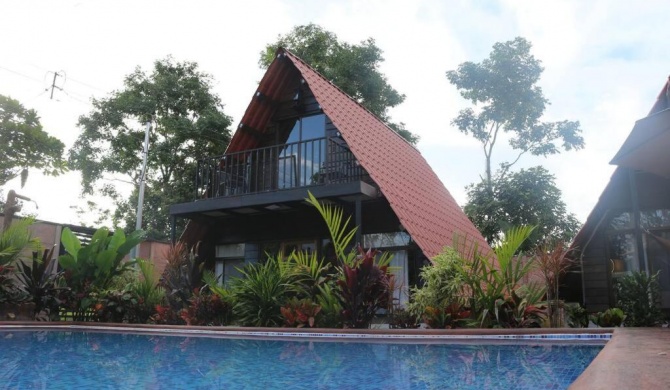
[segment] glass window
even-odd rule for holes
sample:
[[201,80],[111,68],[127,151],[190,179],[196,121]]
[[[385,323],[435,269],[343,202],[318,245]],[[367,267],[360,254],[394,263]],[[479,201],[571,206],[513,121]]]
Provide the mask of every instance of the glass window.
[[405,232],[393,232],[389,233],[381,233],[367,234],[363,236],[363,244],[365,248],[379,248],[392,247],[407,246],[410,240],[410,236]]
[[244,243],[239,244],[217,245],[215,248],[215,254],[216,258],[215,265],[215,275],[220,283],[226,285],[234,278],[241,277],[241,273],[236,269],[244,267],[245,261],[244,256],[246,247]]
[[655,210],[646,210],[640,212],[640,224],[642,228],[653,228],[670,227],[670,210],[666,209],[657,209]]
[[610,222],[609,228],[615,230],[621,230],[632,229],[634,222],[632,217],[632,213],[628,211],[624,211],[613,217]]
[[639,271],[639,266],[636,241],[634,234],[628,233],[626,234],[617,234],[609,236],[609,251],[612,270],[613,274],[635,271]]
[[301,118],[302,124],[302,128],[301,141],[325,137],[325,115],[323,114]]
[[287,139],[285,148],[282,151],[278,160],[278,189],[284,189],[313,184],[318,181],[318,172],[322,164],[325,160],[325,143],[323,139],[325,136],[325,114],[304,117],[297,119]]

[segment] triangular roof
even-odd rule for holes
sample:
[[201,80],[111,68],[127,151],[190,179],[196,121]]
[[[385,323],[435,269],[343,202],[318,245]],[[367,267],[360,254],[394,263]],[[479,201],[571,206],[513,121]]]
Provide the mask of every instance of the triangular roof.
[[228,148],[227,152],[239,151],[253,148],[259,144],[257,133],[265,129],[274,112],[273,101],[278,101],[282,92],[296,71],[311,90],[324,113],[329,117],[359,162],[378,186],[402,224],[427,257],[431,258],[439,253],[445,245],[451,245],[454,234],[465,236],[486,251],[490,249],[482,235],[464,213],[454,199],[417,149],[383,123],[380,119],[362,106],[303,61],[288,51],[281,48],[260,83],[258,88]]
[[617,166],[594,208],[573,241],[572,248],[578,248],[585,245],[604,220],[610,207],[610,198],[618,195],[623,191],[627,192],[629,188],[628,168],[649,172],[667,178],[670,161],[667,151],[670,140],[670,111],[670,81],[666,81],[648,115],[637,121],[631,132],[610,163]]

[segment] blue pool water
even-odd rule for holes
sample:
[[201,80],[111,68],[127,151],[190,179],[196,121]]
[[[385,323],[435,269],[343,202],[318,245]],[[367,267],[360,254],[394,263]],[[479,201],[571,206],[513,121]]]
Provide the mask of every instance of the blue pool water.
[[557,345],[545,344],[499,345],[419,344],[258,340],[82,332],[38,331],[0,331],[0,387],[12,389],[280,389],[487,389],[566,389],[589,364],[604,345]]

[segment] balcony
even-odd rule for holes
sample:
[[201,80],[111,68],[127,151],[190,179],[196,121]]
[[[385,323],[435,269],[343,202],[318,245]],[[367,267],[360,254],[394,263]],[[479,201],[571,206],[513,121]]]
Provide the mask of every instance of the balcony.
[[366,174],[342,139],[337,137],[328,137],[237,152],[208,158],[198,161],[195,183],[195,200],[220,198],[263,193],[339,183],[349,183],[361,180]]

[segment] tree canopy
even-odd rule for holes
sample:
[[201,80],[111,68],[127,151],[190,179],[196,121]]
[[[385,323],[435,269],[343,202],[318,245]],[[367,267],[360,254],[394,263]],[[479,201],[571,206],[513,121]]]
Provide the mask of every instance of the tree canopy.
[[48,134],[43,129],[36,111],[31,109],[27,109],[18,101],[6,96],[0,95],[0,157],[0,186],[21,175],[22,186],[27,178],[28,168],[40,169],[45,175],[58,175],[66,171],[66,164],[63,158],[64,144],[58,139]]
[[287,49],[299,57],[373,113],[409,142],[415,145],[420,138],[406,129],[404,123],[391,123],[388,113],[389,108],[395,107],[404,101],[405,96],[389,85],[386,76],[379,71],[379,66],[384,60],[381,49],[376,46],[374,39],[370,38],[357,44],[351,44],[339,41],[336,35],[315,24],[295,26],[290,33],[278,37],[277,41],[267,45],[260,55],[259,66],[264,69],[268,67],[273,60],[279,47]]
[[493,186],[492,157],[495,145],[503,132],[511,135],[509,142],[511,146],[518,154],[514,160],[501,163],[499,176],[504,177],[512,166],[526,153],[538,156],[547,156],[559,153],[563,150],[578,150],[584,147],[584,143],[579,122],[566,120],[554,122],[542,122],[541,118],[549,101],[545,98],[542,90],[537,84],[544,69],[539,61],[531,53],[532,44],[520,36],[513,40],[494,44],[493,49],[488,58],[479,63],[467,62],[461,63],[456,70],[447,71],[447,79],[458,88],[462,97],[472,102],[475,107],[463,109],[452,122],[462,132],[472,136],[483,145],[486,165],[485,179],[489,186]]
[[[82,130],[69,154],[69,161],[72,167],[81,171],[84,195],[99,192],[114,198],[117,208],[114,217],[115,224],[125,221],[126,229],[134,229],[138,189],[141,173],[145,123],[150,122],[151,126],[146,178],[143,228],[150,238],[164,238],[169,236],[169,205],[193,200],[193,176],[197,159],[223,153],[229,142],[231,118],[224,114],[220,98],[211,92],[212,78],[198,69],[198,65],[193,62],[175,62],[171,57],[155,61],[153,71],[149,75],[139,67],[125,78],[123,88],[100,100],[92,99],[93,109],[90,113],[79,118],[78,125]],[[124,175],[136,187],[129,198],[122,198],[112,182],[105,180],[107,174]],[[107,182],[99,186],[101,180]]]
[[548,239],[560,239],[567,242],[572,240],[580,227],[580,223],[574,215],[566,211],[566,206],[561,197],[561,192],[556,186],[554,176],[541,166],[538,166],[516,172],[511,172],[496,182],[496,187],[491,191],[485,181],[470,185],[467,189],[468,201],[464,208],[465,212],[482,233],[489,243],[492,244],[502,239],[501,233],[514,226],[529,225],[537,226],[531,236],[524,245],[522,249],[527,250]]

